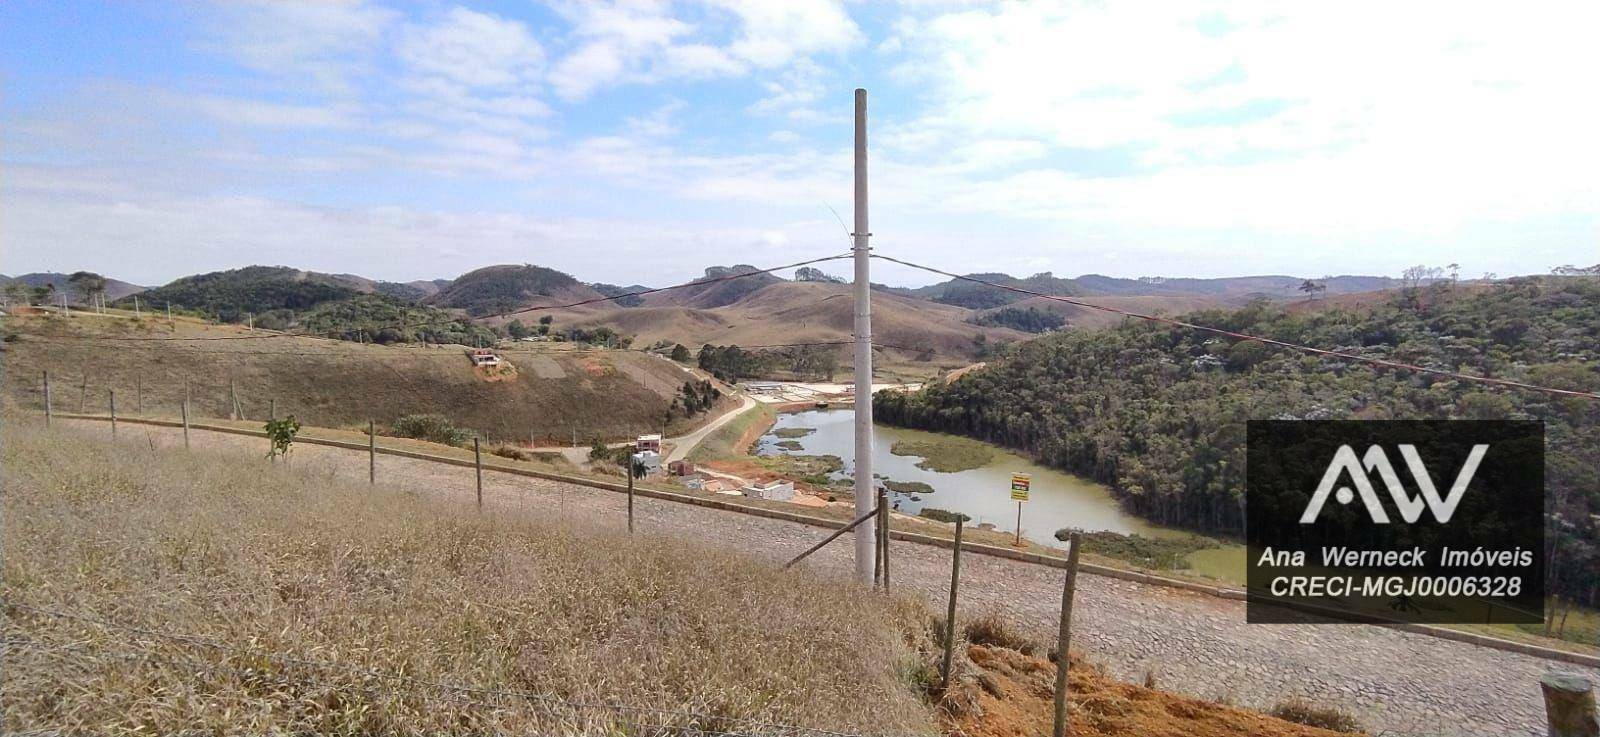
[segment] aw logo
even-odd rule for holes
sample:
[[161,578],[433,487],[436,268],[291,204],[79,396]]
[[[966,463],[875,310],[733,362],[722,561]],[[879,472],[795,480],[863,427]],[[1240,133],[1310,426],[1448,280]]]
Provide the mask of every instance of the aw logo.
[[[1397,448],[1419,492],[1415,497],[1409,493],[1382,446],[1371,444],[1363,456],[1358,457],[1350,445],[1340,445],[1299,519],[1300,524],[1315,523],[1330,493],[1340,505],[1349,505],[1359,496],[1374,524],[1389,524],[1390,518],[1373,486],[1370,476],[1375,471],[1405,523],[1416,523],[1426,508],[1440,524],[1449,522],[1489,449],[1489,444],[1474,444],[1446,494],[1441,499],[1430,473],[1414,445],[1400,443]],[[1344,476],[1349,476],[1351,485],[1337,485]]]
[[[1247,621],[1257,623],[1396,621],[1432,623],[1539,623],[1543,621],[1546,514],[1543,423],[1523,420],[1265,420],[1247,422],[1244,515]],[[1486,580],[1502,588],[1468,588],[1469,577],[1474,587]]]

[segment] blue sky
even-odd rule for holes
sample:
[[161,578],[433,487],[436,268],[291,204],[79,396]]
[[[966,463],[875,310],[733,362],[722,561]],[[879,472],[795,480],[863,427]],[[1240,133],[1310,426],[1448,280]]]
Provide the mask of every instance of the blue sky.
[[[600,2],[137,3],[8,2],[0,6],[0,272],[90,269],[149,285],[190,273],[268,262],[396,280],[449,277],[489,263],[528,262],[560,268],[588,281],[663,284],[693,278],[708,264],[774,265],[845,250],[847,241],[829,206],[850,219],[850,104],[855,86],[871,90],[874,247],[956,271],[1177,276],[1395,274],[1409,265],[1459,263],[1465,275],[1539,273],[1559,264],[1600,262],[1600,101],[1591,93],[1600,54],[1589,35],[1600,21],[1591,2],[1468,8],[1458,4],[1198,2],[1168,4],[908,2]],[[881,280],[914,285],[934,277],[884,266]]]

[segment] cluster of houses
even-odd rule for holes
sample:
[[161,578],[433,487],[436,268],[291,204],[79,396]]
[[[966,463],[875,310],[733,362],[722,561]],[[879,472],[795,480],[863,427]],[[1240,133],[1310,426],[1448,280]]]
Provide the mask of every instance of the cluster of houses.
[[682,478],[684,484],[691,489],[716,493],[739,494],[751,498],[776,501],[791,501],[795,495],[794,482],[780,479],[764,483],[739,484],[729,477],[715,475],[697,470],[693,462],[686,460],[676,460],[666,464],[664,469],[661,458],[662,437],[659,433],[637,436],[632,457],[635,465],[644,468],[646,476],[661,473]]

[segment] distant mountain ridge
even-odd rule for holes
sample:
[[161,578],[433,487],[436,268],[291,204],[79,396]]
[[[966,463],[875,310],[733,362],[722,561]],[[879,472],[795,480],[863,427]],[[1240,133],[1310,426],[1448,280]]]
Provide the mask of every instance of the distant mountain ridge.
[[[974,273],[965,276],[973,279],[1016,287],[1054,296],[1203,296],[1247,298],[1252,297],[1284,298],[1297,296],[1308,278],[1283,275],[1271,275],[1215,278],[1163,277],[1122,278],[1096,274],[1088,274],[1073,278],[1056,277],[1051,272],[1044,272],[1019,279],[1003,273]],[[939,283],[900,292],[934,301],[979,309],[988,309],[1008,305],[1029,298],[1026,294],[1005,291],[961,279],[952,279]],[[1389,277],[1341,275],[1309,279],[1326,288],[1328,294],[1376,291],[1401,286],[1401,280]]]
[[[0,275],[0,287],[17,282],[33,287],[53,285],[56,293],[68,294],[69,300],[76,298],[69,282],[70,274],[53,272],[33,272],[19,275],[15,277]],[[146,290],[146,287],[107,277],[105,284],[106,291],[105,296],[106,300],[114,301]]]

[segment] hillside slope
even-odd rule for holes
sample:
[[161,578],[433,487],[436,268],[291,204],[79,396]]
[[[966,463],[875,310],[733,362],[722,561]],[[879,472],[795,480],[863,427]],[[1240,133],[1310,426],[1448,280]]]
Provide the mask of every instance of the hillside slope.
[[[691,734],[706,730],[775,735],[763,722],[872,734],[929,735],[936,731],[933,711],[906,672],[926,660],[910,636],[925,627],[914,608],[802,571],[779,572],[772,564],[685,538],[613,531],[547,510],[486,515],[435,497],[337,475],[333,467],[294,457],[288,464],[196,447],[190,452],[128,432],[121,443],[7,418],[8,427],[25,426],[5,443],[6,707],[1,728],[8,732],[189,734]],[[43,614],[33,607],[113,622],[102,626]]]
[[248,314],[260,314],[276,310],[306,310],[323,303],[355,297],[363,292],[346,279],[280,266],[250,266],[242,268],[187,276],[145,291],[139,296],[150,305],[163,306],[170,303],[174,309],[197,311],[230,323],[241,320]]
[[[515,370],[504,376],[487,376],[469,365],[462,346],[380,346],[298,337],[263,337],[259,339],[213,339],[252,335],[240,328],[179,322],[174,335],[163,320],[48,317],[15,318],[6,326],[18,339],[4,344],[7,370],[6,395],[28,407],[42,407],[40,373],[52,372],[57,408],[106,410],[109,390],[115,389],[122,412],[134,412],[141,389],[146,413],[175,417],[187,390],[195,416],[228,417],[235,390],[248,418],[265,418],[274,399],[280,415],[294,413],[305,423],[336,427],[364,427],[369,418],[385,424],[405,414],[437,413],[490,439],[526,441],[533,437],[565,443],[597,437],[620,439],[648,431],[660,431],[665,411],[690,375],[681,367],[657,356],[627,351],[572,351],[560,346],[504,354]],[[676,418],[673,432],[705,422],[704,413],[691,421]],[[175,336],[191,339],[169,342],[115,339]]]
[[[886,423],[975,436],[1035,454],[1041,462],[1106,483],[1129,509],[1158,522],[1229,534],[1241,534],[1246,422],[1255,419],[1536,419],[1544,422],[1548,448],[1547,486],[1550,508],[1566,520],[1555,589],[1573,599],[1600,606],[1600,528],[1581,522],[1600,512],[1600,401],[1502,389],[1446,377],[1394,371],[1347,360],[1324,359],[1250,340],[1238,341],[1184,328],[1138,323],[1101,331],[1070,331],[1030,341],[958,379],[914,393],[881,393],[874,398],[875,417]],[[1359,310],[1290,311],[1262,303],[1234,311],[1207,311],[1184,316],[1190,322],[1381,359],[1574,391],[1600,391],[1600,278],[1542,276],[1468,288],[1444,282],[1423,289],[1390,293],[1388,302]]]
[[769,286],[785,282],[785,280],[772,274],[756,273],[758,269],[753,266],[741,264],[729,267],[715,266],[706,268],[703,276],[699,280],[717,279],[742,274],[751,275],[656,293],[643,298],[642,305],[652,307],[679,306],[706,309],[710,309],[732,305],[747,296]]
[[[560,311],[552,313],[557,328],[607,326],[623,334],[636,336],[634,345],[648,345],[660,340],[696,348],[703,344],[752,346],[809,342],[847,342],[853,339],[854,309],[850,285],[779,280],[720,307],[701,309],[678,305]],[[1028,335],[1011,329],[975,326],[967,321],[973,313],[968,309],[877,291],[872,299],[874,341],[884,347],[898,361],[917,362],[924,353],[929,365],[963,364],[980,353],[979,335],[983,342],[1026,340]],[[840,361],[849,363],[850,346],[839,346]]]

